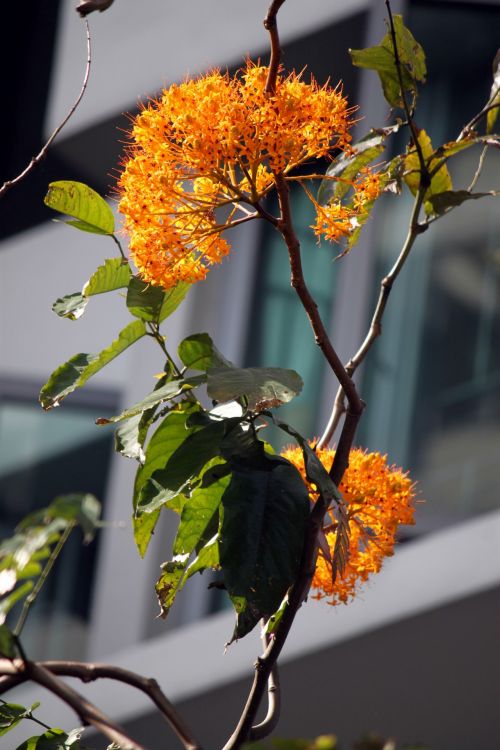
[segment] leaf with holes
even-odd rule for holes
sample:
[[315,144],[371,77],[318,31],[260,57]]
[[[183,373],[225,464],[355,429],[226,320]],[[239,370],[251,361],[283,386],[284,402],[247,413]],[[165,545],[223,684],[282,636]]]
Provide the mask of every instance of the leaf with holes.
[[83,183],[74,181],[58,181],[49,184],[49,189],[44,199],[46,205],[57,212],[74,217],[74,220],[65,223],[83,231],[99,234],[109,235],[114,233],[114,217],[110,207],[98,193]]

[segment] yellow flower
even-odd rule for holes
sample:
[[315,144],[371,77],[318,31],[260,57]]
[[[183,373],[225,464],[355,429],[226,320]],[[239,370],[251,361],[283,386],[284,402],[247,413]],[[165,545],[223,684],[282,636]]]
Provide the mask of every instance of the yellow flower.
[[[350,453],[349,464],[339,488],[347,504],[350,529],[349,556],[344,573],[332,584],[332,566],[321,553],[318,559],[312,585],[316,592],[315,598],[330,597],[330,604],[346,602],[355,595],[357,585],[367,580],[370,575],[379,571],[386,556],[392,555],[399,525],[413,524],[415,485],[407,474],[397,467],[388,465],[386,456],[376,452],[367,452],[355,447]],[[298,468],[309,489],[311,499],[315,501],[318,495],[314,486],[309,485],[306,479],[302,451],[297,447],[288,447],[281,454]],[[317,455],[327,470],[331,467],[335,453],[335,449],[317,449]],[[332,513],[331,530],[325,533],[332,555],[336,538],[336,523]]]
[[233,77],[216,70],[204,76],[166,89],[160,99],[151,102],[134,120],[127,156],[119,183],[121,195],[119,210],[125,215],[125,228],[130,235],[130,252],[145,281],[168,288],[182,281],[196,281],[205,277],[212,264],[221,262],[231,249],[220,233],[246,216],[275,184],[275,173],[288,174],[300,164],[330,155],[332,148],[344,148],[349,141],[350,110],[340,90],[319,86],[313,79],[307,84],[298,74],[278,75],[275,93],[271,95],[265,92],[268,69],[248,61],[245,69]]

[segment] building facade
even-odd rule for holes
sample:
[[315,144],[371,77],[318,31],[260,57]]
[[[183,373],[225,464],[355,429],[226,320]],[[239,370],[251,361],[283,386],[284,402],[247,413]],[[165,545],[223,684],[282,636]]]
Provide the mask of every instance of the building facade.
[[[129,318],[119,295],[96,299],[79,322],[58,319],[50,310],[53,300],[80,288],[112,249],[108,238],[87,236],[55,223],[42,202],[48,181],[76,178],[107,194],[113,186],[129,112],[169,83],[214,66],[239,67],[246,54],[266,59],[268,43],[261,21],[268,6],[264,0],[236,8],[231,0],[194,0],[179,8],[154,0],[147,5],[119,0],[107,12],[90,16],[93,44],[91,79],[83,101],[42,166],[4,199],[1,233],[0,491],[1,521],[5,532],[28,511],[67,491],[92,491],[103,500],[107,525],[96,547],[82,551],[75,540],[41,601],[28,641],[33,655],[107,660],[157,678],[207,748],[217,748],[229,734],[242,706],[260,645],[255,634],[224,651],[234,618],[200,576],[191,580],[166,623],[157,619],[153,585],[174,529],[166,515],[145,560],[139,560],[129,526],[131,489],[136,465],[112,453],[112,434],[94,425],[95,417],[109,415],[141,398],[163,362],[147,339],[125,353],[58,409],[44,415],[35,399],[51,370],[78,351],[95,351],[111,342]],[[358,379],[367,406],[358,441],[410,470],[421,490],[416,523],[382,571],[347,608],[312,602],[303,607],[282,657],[283,710],[277,736],[311,736],[334,732],[347,744],[366,730],[428,744],[432,750],[489,750],[498,744],[500,721],[498,714],[500,553],[499,467],[500,429],[500,211],[492,198],[466,205],[428,230],[420,239],[391,297],[381,336]],[[290,405],[286,418],[311,437],[321,430],[335,394],[290,287],[287,259],[276,232],[253,222],[235,239],[233,255],[192,291],[164,331],[172,345],[191,333],[208,330],[224,355],[238,364],[292,367],[301,373],[307,385],[302,396]],[[395,4],[427,52],[429,79],[421,94],[417,119],[437,143],[449,141],[490,95],[492,61],[499,43],[500,2],[415,1]],[[12,147],[2,155],[5,178],[16,174],[65,114],[81,84],[86,55],[84,29],[69,0],[61,0],[26,17],[15,10],[16,29],[23,29],[23,57],[7,87],[12,113],[7,122]],[[388,198],[371,220],[358,247],[345,259],[333,263],[335,250],[310,238],[308,208],[299,193],[293,196],[307,278],[343,359],[352,355],[366,329],[380,281],[396,254],[408,223],[408,204]],[[369,0],[287,1],[280,14],[285,67],[301,70],[306,64],[320,82],[342,80],[345,92],[360,108],[359,136],[371,125],[384,126],[387,116],[375,74],[352,69],[346,50],[376,43],[383,33],[383,3]],[[89,687],[88,696],[154,749],[163,743],[164,729],[141,696],[99,684]],[[15,700],[42,700],[44,720],[68,727],[72,720],[51,697],[23,687]],[[473,179],[476,155],[465,154],[453,175],[457,182]],[[498,153],[483,173],[484,189],[498,189]],[[16,57],[20,31],[6,42],[5,56]]]

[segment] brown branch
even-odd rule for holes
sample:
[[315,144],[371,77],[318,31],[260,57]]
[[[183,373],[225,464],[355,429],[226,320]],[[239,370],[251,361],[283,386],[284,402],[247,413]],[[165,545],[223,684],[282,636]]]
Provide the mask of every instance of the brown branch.
[[12,187],[22,181],[32,170],[36,166],[46,157],[48,150],[55,139],[70,119],[79,105],[87,87],[90,72],[91,62],[91,41],[89,25],[85,18],[85,22],[87,45],[87,61],[82,85],[79,93],[76,99],[65,118],[54,130],[45,144],[37,155],[33,157],[24,170],[16,177],[10,180],[5,181],[0,190],[0,198]]
[[[186,750],[201,750],[200,744],[194,739],[190,730],[160,688],[156,680],[144,677],[134,672],[112,665],[96,663],[85,663],[74,661],[45,661],[37,662],[39,666],[54,675],[78,678],[83,682],[87,683],[104,678],[124,683],[141,691],[147,695],[156,706],[184,746]],[[0,674],[7,675],[0,679],[0,694],[27,680],[23,672],[14,671],[10,672],[12,662],[5,660],[0,660]]]
[[[418,219],[424,199],[426,188],[421,185],[414,200],[408,233],[399,255],[391,270],[381,281],[379,295],[368,331],[364,340],[358,350],[345,367],[346,371],[351,378],[364,360],[377,338],[381,335],[383,317],[391,290],[404,265],[417,238],[427,226],[418,224]],[[345,390],[341,384],[337,392],[331,417],[317,446],[321,448],[327,446],[331,440],[342,416],[346,412],[345,401]]]
[[270,36],[271,46],[271,54],[268,75],[265,88],[265,92],[271,95],[275,93],[276,83],[281,57],[281,51],[277,23],[277,13],[286,0],[273,0],[269,8],[263,23]]
[[[10,661],[3,658],[0,662],[0,674],[16,676],[18,682],[32,681],[44,687],[58,697],[75,711],[84,725],[92,725],[112,742],[118,744],[122,750],[146,750],[143,746],[127,735],[123,728],[114,722],[89,701],[59,679],[42,664],[18,659]],[[3,681],[0,688],[5,689]]]
[[[278,666],[276,662],[271,670],[268,680],[267,686],[268,702],[268,710],[266,716],[262,722],[252,727],[249,734],[248,740],[252,742],[260,740],[268,736],[276,727],[279,721],[281,706],[281,693]],[[263,631],[262,639],[265,650],[269,646],[270,637]]]

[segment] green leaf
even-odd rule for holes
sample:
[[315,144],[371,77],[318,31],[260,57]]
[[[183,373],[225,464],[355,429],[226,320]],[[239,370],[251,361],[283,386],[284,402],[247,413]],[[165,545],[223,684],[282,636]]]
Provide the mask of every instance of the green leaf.
[[459,190],[457,191],[445,191],[429,197],[429,201],[431,204],[433,213],[439,215],[445,214],[448,209],[456,207],[469,200],[476,200],[484,197],[496,195],[494,191],[486,192],[479,192],[473,193],[467,190]]
[[31,737],[20,745],[16,750],[66,750],[70,747],[76,750],[80,747],[79,743],[72,742],[70,746],[68,743],[69,738],[66,732],[58,728],[53,728],[48,730],[41,735]]
[[[431,198],[441,193],[452,191],[452,183],[450,174],[445,163],[443,163],[432,176],[431,183],[424,196],[424,208],[427,215],[432,215],[434,211]],[[410,149],[404,161],[404,171],[403,179],[414,196],[420,188],[421,172],[419,157],[414,144]],[[418,134],[418,139],[421,149],[422,155],[425,161],[428,171],[431,172],[440,164],[441,159],[437,158],[430,139],[426,131],[422,129]]]
[[230,367],[234,367],[216,348],[210,336],[206,333],[200,333],[189,336],[179,343],[178,351],[179,357],[187,369],[206,371],[211,368]]
[[143,321],[133,321],[120,332],[117,339],[108,347],[104,349],[98,354],[81,353],[74,356],[54,371],[40,393],[40,402],[45,411],[58,406],[63,399],[77,388],[82,386],[94,375],[139,339],[147,332]]
[[486,131],[488,134],[493,133],[498,116],[500,105],[500,48],[496,54],[493,63],[493,79],[492,88],[490,93],[490,97],[488,101],[489,106],[496,105],[487,114],[487,124]]
[[189,565],[186,570],[186,576],[185,580],[187,580],[193,575],[198,572],[202,572],[206,569],[218,569],[220,565],[219,556],[219,542],[218,535],[215,535],[200,549],[198,554],[194,560]]
[[207,379],[205,375],[201,375],[184,379],[174,380],[155,390],[149,394],[141,401],[129,408],[125,410],[120,414],[111,418],[101,418],[95,421],[99,424],[104,424],[115,423],[142,413],[154,406],[164,401],[171,400],[205,383]]
[[207,390],[209,397],[217,401],[231,401],[243,397],[247,400],[248,408],[253,411],[257,411],[278,406],[289,401],[301,392],[303,386],[303,382],[300,376],[293,370],[278,368],[215,368],[208,371]]
[[[15,637],[8,627],[2,624],[0,627],[0,657],[10,659],[15,659],[18,653]],[[1,713],[0,715],[0,721],[1,719]]]
[[34,585],[32,581],[28,581],[16,589],[10,594],[0,600],[0,625],[4,623],[7,615],[12,608],[32,590]]
[[84,286],[81,293],[74,293],[59,299],[53,304],[52,309],[57,315],[74,320],[79,319],[85,310],[89,297],[126,287],[129,282],[131,275],[130,267],[127,262],[120,258],[106,259],[103,265],[99,266]]
[[[180,445],[175,449],[161,469],[157,470],[152,474],[151,479],[155,484],[155,488],[160,487],[160,492],[152,492],[149,482],[145,485],[139,496],[137,509],[142,512],[152,512],[165,502],[186,490],[186,486],[190,480],[197,478],[203,468],[211,459],[220,454],[220,444],[226,432],[228,425],[234,426],[235,420],[215,421],[201,429],[191,430]],[[237,417],[236,422],[240,422]]]
[[126,303],[130,313],[134,316],[146,321],[158,321],[164,300],[165,294],[162,288],[147,283],[137,276],[132,276],[128,285]]
[[52,306],[52,310],[60,317],[76,320],[83,314],[87,304],[87,299],[82,294],[77,292],[57,299]]
[[80,182],[70,181],[58,181],[49,184],[49,189],[44,201],[47,206],[60,213],[74,217],[77,221],[67,221],[69,225],[81,230],[99,234],[114,234],[114,216],[106,201],[96,192],[86,185]]
[[176,286],[164,293],[164,300],[160,312],[158,322],[160,323],[172,314],[179,306],[184,299],[191,287],[191,284],[184,282],[179,282]]
[[201,486],[194,491],[191,496],[185,503],[182,511],[181,518],[174,544],[172,561],[163,565],[163,572],[157,584],[157,592],[162,617],[166,617],[175,598],[187,579],[196,572],[218,563],[218,554],[214,546],[214,542],[211,538],[200,552],[192,566],[188,566],[190,556],[204,538],[216,515],[223,495],[229,483],[229,476],[225,476],[207,486]]
[[116,429],[114,438],[115,444],[115,451],[126,457],[138,460],[140,463],[144,463],[145,457],[143,449],[143,443],[140,438],[141,426],[143,414],[139,413],[119,423]]
[[131,270],[129,264],[121,258],[113,258],[104,260],[104,264],[100,265],[83,287],[82,292],[84,296],[89,297],[127,287],[131,277]]
[[142,558],[146,551],[156,523],[158,519],[160,510],[158,509],[150,513],[138,513],[138,503],[141,492],[150,478],[156,470],[164,467],[169,458],[190,433],[186,428],[186,419],[189,414],[200,407],[186,402],[174,411],[168,414],[152,436],[147,447],[144,465],[140,466],[136,474],[133,497],[134,519],[134,537]]
[[100,524],[101,508],[101,504],[94,495],[87,493],[75,493],[57,497],[47,508],[47,517],[52,518],[61,518],[69,522],[75,523],[81,527],[84,535],[84,542],[88,543],[94,538],[96,531]]
[[[403,107],[403,101],[391,34],[389,30],[379,45],[365,49],[349,51],[354,65],[360,67],[376,71],[379,76],[382,86],[384,95],[391,107]],[[425,82],[426,74],[425,54],[421,46],[405,26],[401,15],[393,15],[396,41],[401,68],[400,67],[404,91],[408,92],[414,96],[417,94],[417,82]]]
[[281,458],[264,455],[258,468],[241,465],[234,466],[230,483],[222,498],[223,516],[219,545],[220,562],[225,584],[237,613],[237,621],[232,640],[242,637],[248,633],[262,617],[266,618],[276,612],[289,588],[293,583],[299,567],[310,503],[306,487],[295,467]]
[[341,200],[352,187],[352,182],[358,175],[362,169],[371,163],[384,152],[388,136],[398,131],[400,126],[398,125],[381,129],[373,129],[363,138],[351,147],[347,152],[343,152],[332,161],[325,174],[327,178],[321,182],[318,192],[318,202],[324,206],[333,200]]
[[[11,730],[21,722],[26,717],[29,712],[27,708],[20,704],[8,703],[0,703],[0,736],[2,736]],[[7,657],[11,659],[15,657]]]

